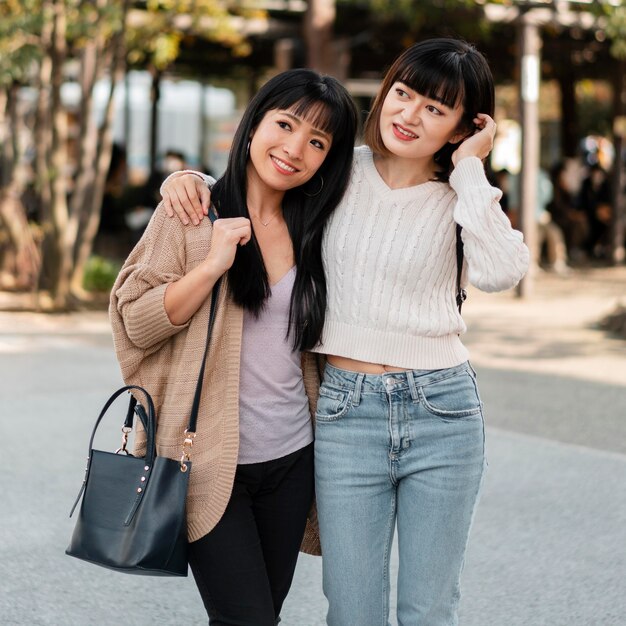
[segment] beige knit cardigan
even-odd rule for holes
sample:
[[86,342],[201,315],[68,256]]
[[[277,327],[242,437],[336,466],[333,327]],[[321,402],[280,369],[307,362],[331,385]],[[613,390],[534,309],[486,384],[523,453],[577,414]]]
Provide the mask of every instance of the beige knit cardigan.
[[[206,217],[200,226],[184,225],[177,219],[169,219],[160,204],[140,241],[129,255],[112,289],[109,311],[115,348],[125,383],[143,386],[153,397],[158,419],[156,440],[157,454],[176,459],[181,457],[185,430],[189,417],[205,344],[210,307],[210,296],[187,324],[177,326],[171,323],[164,307],[164,296],[167,285],[181,278],[205,259],[209,251],[212,229],[211,223]],[[196,435],[192,450],[192,464],[187,502],[188,540],[194,541],[209,533],[222,516],[230,497],[238,456],[239,434],[239,380],[243,317],[243,309],[233,302],[225,278],[221,290],[204,380]],[[310,353],[302,353],[302,365],[305,389],[309,399],[312,421],[314,417],[320,377],[317,356]],[[301,550],[312,554],[320,554],[317,520],[314,507],[309,517]],[[140,455],[145,448],[145,437],[140,432],[134,446]]]

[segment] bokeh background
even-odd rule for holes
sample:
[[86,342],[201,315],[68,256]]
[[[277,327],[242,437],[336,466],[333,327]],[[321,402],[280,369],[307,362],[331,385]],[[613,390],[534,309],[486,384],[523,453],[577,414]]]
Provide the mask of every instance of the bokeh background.
[[[62,554],[74,523],[66,517],[81,480],[89,433],[104,400],[121,384],[106,314],[109,290],[120,266],[142,232],[159,200],[159,184],[172,171],[193,167],[218,176],[223,172],[234,129],[249,99],[268,77],[287,68],[307,66],[342,79],[365,117],[386,67],[409,44],[435,35],[469,39],[489,59],[496,81],[498,135],[486,167],[493,183],[503,190],[502,207],[532,249],[533,267],[517,289],[491,296],[471,290],[463,312],[470,330],[465,338],[482,383],[491,465],[465,568],[461,623],[469,626],[626,625],[626,278],[624,253],[626,184],[626,8],[621,0],[2,0],[0,8],[0,482],[0,625],[77,625],[206,623],[193,582],[130,578],[73,561]],[[317,626],[325,623],[319,559],[302,557],[283,617],[284,626]],[[118,447],[118,424],[113,420],[101,446]]]

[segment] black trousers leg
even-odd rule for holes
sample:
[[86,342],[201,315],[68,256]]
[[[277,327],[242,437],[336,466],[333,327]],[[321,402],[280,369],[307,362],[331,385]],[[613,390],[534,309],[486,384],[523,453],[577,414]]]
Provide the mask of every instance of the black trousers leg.
[[293,455],[283,458],[283,462],[274,466],[267,465],[265,481],[265,488],[259,491],[254,500],[254,512],[269,580],[275,616],[279,616],[284,601],[291,586],[308,514],[312,504],[314,492],[313,455],[313,443]]
[[313,497],[313,444],[278,460],[238,466],[230,501],[221,520],[208,535],[190,544],[190,565],[212,626],[274,626],[292,581],[307,516]]

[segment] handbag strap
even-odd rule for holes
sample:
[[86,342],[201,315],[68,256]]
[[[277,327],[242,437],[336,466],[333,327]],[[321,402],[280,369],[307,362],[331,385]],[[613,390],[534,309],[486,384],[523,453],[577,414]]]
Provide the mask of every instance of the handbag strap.
[[190,432],[195,432],[202,390],[205,367],[210,345],[210,340],[212,333],[219,294],[221,278],[213,287],[209,322],[204,353],[195,392],[189,423],[187,430]]
[[[185,431],[185,439],[183,445],[183,453],[181,459],[181,469],[186,472],[186,466],[185,461],[190,461],[190,450],[196,433],[196,429],[207,359],[210,347],[210,342],[215,321],[217,307],[222,279],[220,277],[214,285],[212,291],[208,326],[204,352],[197,382],[188,425]],[[213,222],[218,218],[211,205],[208,218]]]
[[464,254],[463,250],[464,246],[461,236],[462,227],[458,224],[456,224],[456,266],[457,270],[456,279],[456,303],[460,314],[463,303],[467,298],[467,291],[461,287],[462,270],[463,266]]

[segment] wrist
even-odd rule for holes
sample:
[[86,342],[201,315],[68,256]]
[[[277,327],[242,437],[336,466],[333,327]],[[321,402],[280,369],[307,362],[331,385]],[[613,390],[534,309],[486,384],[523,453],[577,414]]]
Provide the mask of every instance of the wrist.
[[217,263],[213,258],[207,257],[200,267],[205,279],[212,284],[216,283],[227,270]]

